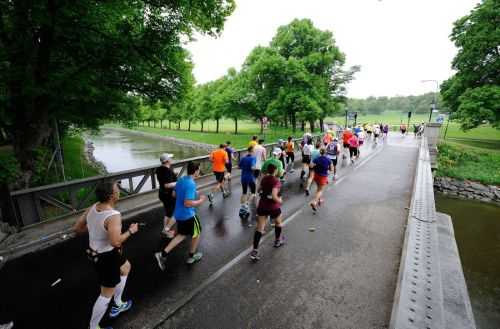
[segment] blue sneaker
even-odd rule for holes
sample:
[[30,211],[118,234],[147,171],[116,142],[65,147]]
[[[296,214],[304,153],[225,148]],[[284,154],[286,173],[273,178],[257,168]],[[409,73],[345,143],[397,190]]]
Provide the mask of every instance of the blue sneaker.
[[120,306],[113,305],[109,314],[110,318],[114,318],[118,316],[120,313],[128,311],[132,306],[132,302],[133,301],[129,300],[120,305]]

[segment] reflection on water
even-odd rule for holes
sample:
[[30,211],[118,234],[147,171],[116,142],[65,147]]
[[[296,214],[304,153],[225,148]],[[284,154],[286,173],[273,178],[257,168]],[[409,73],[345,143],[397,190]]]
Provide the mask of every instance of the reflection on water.
[[115,172],[134,169],[154,165],[159,165],[159,156],[163,153],[170,153],[174,154],[174,159],[179,160],[196,156],[208,154],[204,150],[177,144],[169,141],[147,137],[116,130],[102,129],[101,133],[97,135],[91,135],[87,138],[92,141],[95,147],[94,154],[95,158],[104,164],[108,172],[112,173]]
[[454,199],[436,193],[436,206],[438,211],[449,214],[452,218],[457,243],[472,305],[473,311],[478,329],[500,329],[500,207],[493,205],[473,201]]

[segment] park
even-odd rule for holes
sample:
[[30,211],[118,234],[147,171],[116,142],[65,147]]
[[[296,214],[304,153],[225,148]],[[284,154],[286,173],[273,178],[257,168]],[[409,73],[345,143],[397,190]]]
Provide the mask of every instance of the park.
[[408,3],[369,0],[362,7],[339,1],[326,2],[222,0],[218,1],[8,2],[0,4],[0,307],[0,329],[35,328],[370,328],[464,328],[491,329],[500,327],[500,163],[500,68],[499,39],[500,6],[496,0],[474,0]]

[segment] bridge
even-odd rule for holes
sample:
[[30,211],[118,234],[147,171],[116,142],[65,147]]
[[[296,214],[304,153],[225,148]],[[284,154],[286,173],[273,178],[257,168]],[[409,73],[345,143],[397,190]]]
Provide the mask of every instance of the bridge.
[[[188,244],[183,244],[172,253],[166,273],[157,268],[153,255],[165,242],[160,239],[162,212],[157,197],[152,167],[114,174],[113,177],[127,182],[124,192],[127,196],[118,204],[126,222],[137,221],[147,224],[125,244],[125,253],[133,265],[124,296],[134,299],[134,308],[116,320],[104,319],[103,324],[112,324],[114,328],[435,328],[475,328],[471,307],[449,216],[436,212],[432,187],[431,162],[427,137],[420,139],[393,134],[382,144],[367,143],[361,150],[361,157],[357,165],[340,164],[338,180],[327,188],[324,205],[317,214],[313,214],[301,189],[298,174],[289,175],[283,188],[286,246],[275,250],[272,246],[272,230],[269,226],[261,244],[262,260],[255,264],[248,261],[255,222],[253,218],[245,222],[238,217],[240,189],[237,176],[231,182],[232,194],[228,199],[216,199],[214,207],[202,206],[199,211],[203,227],[200,249],[206,255],[201,262],[191,267],[184,264]],[[12,193],[12,221],[21,230],[0,243],[0,255],[6,259],[0,266],[0,322],[13,320],[17,328],[86,328],[93,303],[99,292],[96,275],[83,253],[89,238],[73,236],[69,228],[91,197],[92,188],[102,177]],[[213,179],[208,175],[198,181],[202,193],[211,186]],[[183,174],[185,161],[174,165],[179,174]],[[205,164],[206,156],[194,159]]]

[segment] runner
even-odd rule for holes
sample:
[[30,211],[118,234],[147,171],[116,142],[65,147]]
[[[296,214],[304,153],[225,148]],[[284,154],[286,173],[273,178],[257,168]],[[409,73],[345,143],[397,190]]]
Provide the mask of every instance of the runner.
[[225,145],[225,150],[227,154],[228,158],[228,162],[225,165],[226,170],[227,174],[226,177],[228,180],[229,181],[231,180],[232,166],[232,161],[235,160],[236,160],[235,154],[235,150],[236,149],[232,148],[231,143],[230,141],[227,141]]
[[214,197],[214,193],[218,190],[222,191],[221,192],[224,199],[230,195],[224,190],[225,172],[226,165],[229,161],[227,153],[224,147],[224,144],[220,144],[218,149],[211,152],[210,156],[210,160],[212,163],[212,168],[217,184],[213,187],[211,191],[208,195],[209,202],[211,207],[213,204]]
[[323,145],[325,146],[329,144],[332,140],[333,139],[333,135],[332,135],[331,131],[327,130],[329,131],[326,131],[322,139]]
[[155,253],[154,255],[161,270],[164,271],[167,265],[168,254],[180,243],[188,236],[192,236],[188,257],[186,264],[192,264],[200,260],[204,254],[197,252],[197,248],[202,228],[198,215],[196,213],[196,207],[200,206],[206,199],[205,195],[200,195],[197,199],[196,185],[195,178],[199,176],[199,165],[190,161],[187,166],[187,176],[183,176],[178,180],[175,189],[176,197],[176,203],[174,215],[177,221],[178,232],[174,239],[170,241],[166,247],[160,252]]
[[302,160],[303,166],[301,171],[300,178],[303,182],[306,171],[305,170],[307,169],[309,173],[309,166],[311,162],[311,157],[313,148],[312,141],[312,137],[311,139],[307,139],[306,143],[302,148]]
[[381,132],[380,126],[379,125],[375,125],[374,130],[374,141],[376,145],[378,142],[379,137]]
[[285,148],[287,159],[286,157],[287,168],[286,166],[288,172],[293,173],[294,171],[293,167],[294,163],[294,153],[295,145],[292,136],[289,136],[286,145],[285,143]]
[[368,136],[367,135],[367,140],[371,140],[371,139],[373,128],[370,124],[367,124],[366,128],[366,132]]
[[281,209],[282,199],[280,195],[281,182],[275,177],[277,168],[274,164],[270,163],[267,167],[267,169],[259,187],[260,200],[257,209],[257,223],[256,230],[254,234],[253,245],[253,249],[249,256],[251,260],[256,261],[260,259],[258,250],[260,241],[265,229],[266,221],[268,217],[274,221],[275,237],[274,247],[278,248],[284,244],[284,240],[282,232],[282,220]]
[[339,147],[338,141],[336,138],[331,142],[333,143],[328,144],[326,148],[326,155],[330,160],[332,164],[333,172],[333,180],[336,180],[336,173],[337,159],[340,152]]
[[365,136],[364,132],[362,129],[357,135],[359,143],[358,152],[357,156],[359,159],[360,153],[360,149],[363,144],[364,144]]
[[320,156],[315,159],[311,165],[313,169],[314,173],[314,180],[317,186],[316,194],[310,205],[314,213],[320,207],[323,201],[321,197],[323,192],[324,186],[328,185],[328,172],[333,170],[333,166],[330,159],[325,156],[326,152],[324,148],[320,148]]
[[256,178],[257,182],[258,183],[261,171],[262,164],[264,163],[267,157],[265,147],[263,146],[264,140],[265,139],[259,139],[258,144],[253,148],[255,159],[256,157],[256,162],[254,172],[254,177]]
[[343,138],[343,159],[346,159],[348,153],[349,147],[349,140],[352,136],[353,135],[351,130],[352,129],[348,128],[343,132],[342,140]]
[[[253,147],[248,147],[248,152],[246,156],[241,159],[239,163],[239,167],[241,170],[241,177],[242,193],[240,203],[241,204],[239,214],[241,218],[246,219],[250,216],[249,208],[249,201],[255,201],[255,195],[256,191],[255,178],[252,172],[255,170],[256,160],[255,155],[254,157]],[[250,188],[250,197],[247,196],[248,188]]]
[[258,141],[257,142],[258,136],[254,135],[253,137],[252,135],[252,140],[250,141],[248,146],[256,147],[255,146],[257,145]]
[[356,159],[357,161],[359,153],[358,147],[359,149],[359,141],[358,137],[354,134],[355,135],[352,135],[348,142],[349,146],[349,151],[351,162],[351,164],[355,165],[354,164],[354,160]]
[[400,130],[402,135],[404,136],[406,133],[407,128],[405,124],[403,122],[400,126]]
[[311,163],[309,167],[309,174],[306,185],[305,190],[306,197],[307,196],[311,195],[310,194],[309,190],[311,185],[314,178],[314,171],[311,170],[313,161],[320,156],[321,142],[318,141],[315,146],[311,153]]
[[281,153],[278,158],[281,162],[284,169],[284,171],[283,178],[286,173],[286,156],[285,143],[283,139],[279,139],[277,144],[280,149],[281,149]]
[[[388,124],[385,124],[383,128],[384,137],[384,141],[387,138],[389,130],[389,128]],[[406,131],[406,125],[405,127],[405,133]]]
[[174,238],[175,233],[172,229],[173,225],[175,225],[175,221],[173,218],[173,214],[175,206],[175,195],[173,191],[176,184],[177,176],[171,168],[171,160],[174,155],[166,153],[160,156],[161,166],[156,169],[156,174],[159,185],[159,198],[163,204],[165,213],[164,218],[164,225],[161,234],[170,239]]
[[277,147],[273,149],[272,156],[267,160],[266,160],[262,166],[262,172],[267,172],[268,170],[267,171],[268,166],[272,164],[276,167],[275,173],[278,178],[282,181],[284,180],[284,174],[285,172],[282,163],[279,159],[280,155],[282,154],[282,150]]
[[88,255],[94,265],[98,275],[101,291],[93,307],[89,328],[94,329],[99,328],[99,323],[104,315],[113,296],[114,304],[111,308],[109,316],[113,318],[130,309],[133,301],[122,302],[122,296],[127,280],[131,265],[122,253],[122,246],[130,237],[138,231],[138,223],[132,223],[126,232],[122,233],[122,221],[120,212],[116,211],[114,207],[120,196],[120,192],[117,182],[106,181],[98,184],[96,188],[96,197],[98,202],[87,209],[74,225],[74,231],[78,234],[82,234],[88,231],[89,237],[89,244]]

